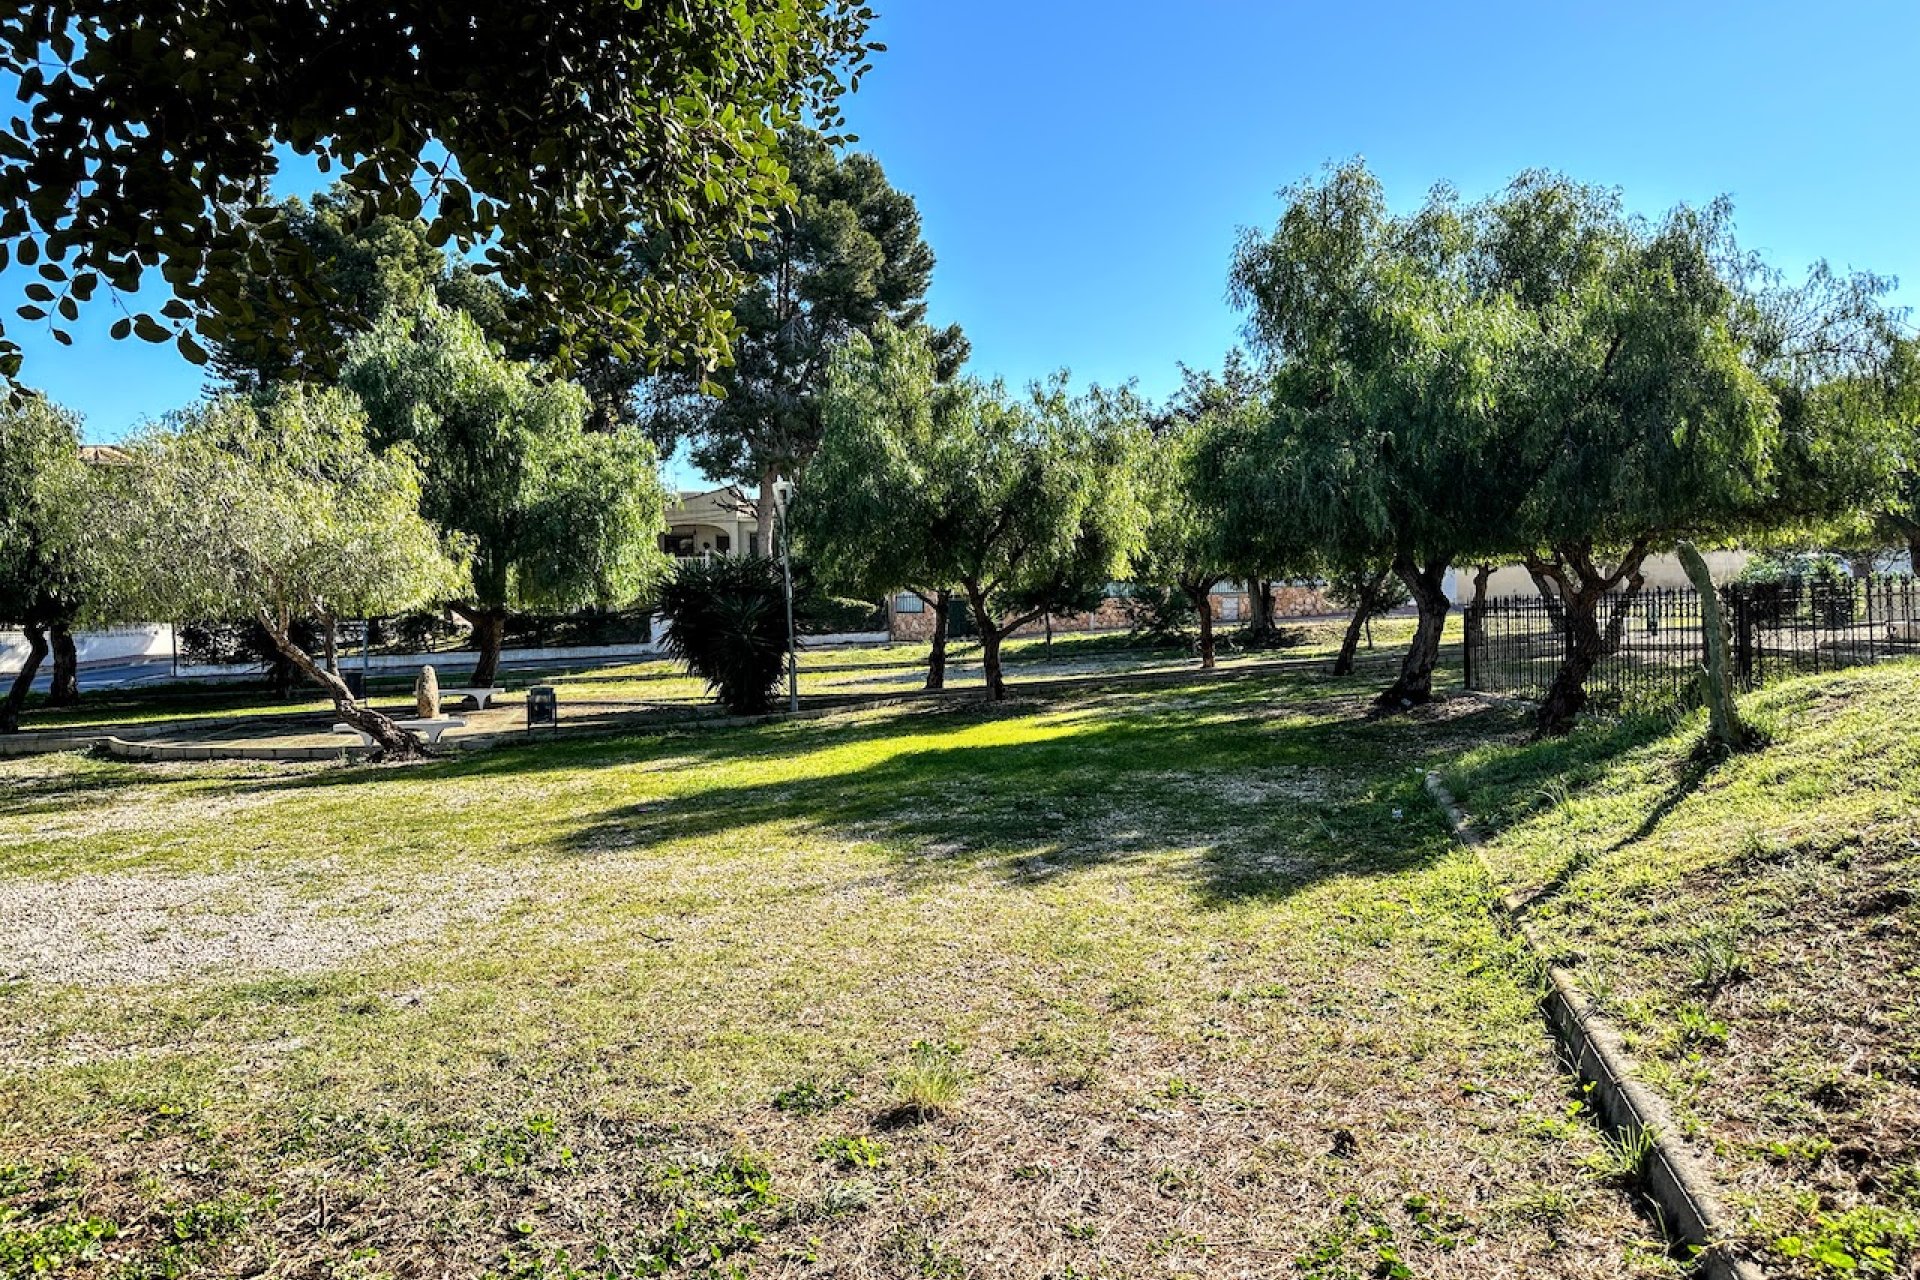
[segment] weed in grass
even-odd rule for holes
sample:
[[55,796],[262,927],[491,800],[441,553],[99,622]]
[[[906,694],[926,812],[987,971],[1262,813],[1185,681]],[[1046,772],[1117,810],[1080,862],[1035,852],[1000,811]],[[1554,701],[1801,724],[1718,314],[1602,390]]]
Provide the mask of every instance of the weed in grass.
[[1895,1276],[1920,1247],[1920,1216],[1863,1206],[1835,1215],[1815,1214],[1811,1231],[1779,1237],[1773,1246],[1783,1257],[1814,1266],[1821,1275]]
[[767,1163],[750,1153],[736,1153],[716,1161],[696,1161],[667,1166],[657,1183],[672,1209],[666,1227],[641,1250],[636,1269],[643,1275],[662,1275],[682,1268],[703,1267],[721,1274],[744,1275],[745,1267],[719,1265],[760,1241],[768,1212],[778,1204]]
[[793,1115],[813,1115],[823,1113],[846,1102],[851,1096],[851,1089],[843,1083],[824,1083],[812,1080],[803,1080],[783,1089],[774,1095],[772,1103],[775,1109]]
[[821,1192],[813,1206],[803,1206],[797,1217],[817,1216],[831,1219],[863,1212],[871,1208],[879,1200],[879,1189],[872,1181],[858,1178],[831,1181]]
[[1691,977],[1696,987],[1710,994],[1717,993],[1725,987],[1751,976],[1751,962],[1742,945],[1742,931],[1736,923],[1720,922],[1701,930],[1688,944]]
[[930,1233],[901,1228],[889,1239],[886,1251],[900,1268],[899,1273],[925,1277],[929,1280],[964,1280],[968,1273],[962,1260],[947,1250]]
[[1590,1158],[1590,1166],[1598,1179],[1608,1185],[1624,1188],[1640,1188],[1644,1183],[1648,1163],[1654,1150],[1655,1138],[1650,1130],[1641,1127],[1630,1132],[1605,1136],[1602,1150]]
[[1547,1232],[1552,1233],[1572,1217],[1576,1208],[1573,1196],[1559,1187],[1534,1185],[1525,1188],[1503,1207],[1506,1213],[1534,1223]]
[[823,1139],[815,1148],[816,1159],[833,1162],[844,1168],[879,1169],[886,1161],[887,1150],[883,1143],[867,1135],[843,1135]]
[[119,1228],[112,1222],[91,1216],[36,1226],[18,1224],[14,1210],[0,1209],[0,1275],[25,1277],[51,1274],[100,1257],[104,1244],[119,1236]]
[[1680,1046],[1685,1049],[1720,1048],[1726,1046],[1729,1030],[1726,1023],[1712,1017],[1705,1008],[1697,1004],[1687,1004],[1676,1013],[1676,1024]]
[[1357,1280],[1362,1276],[1382,1280],[1411,1280],[1413,1273],[1403,1259],[1392,1229],[1380,1212],[1365,1207],[1356,1197],[1349,1196],[1341,1203],[1335,1223],[1317,1239],[1311,1247],[1294,1259],[1294,1270],[1307,1280]]
[[937,1115],[952,1107],[961,1094],[964,1080],[956,1048],[923,1040],[914,1044],[907,1061],[895,1074],[894,1085],[901,1107],[921,1118]]

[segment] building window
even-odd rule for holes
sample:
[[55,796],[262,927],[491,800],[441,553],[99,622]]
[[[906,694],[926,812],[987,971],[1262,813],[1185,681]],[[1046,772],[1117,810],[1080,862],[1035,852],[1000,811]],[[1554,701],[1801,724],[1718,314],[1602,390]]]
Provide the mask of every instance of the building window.
[[724,534],[717,534],[715,538],[715,548],[718,552],[725,553],[730,550],[730,535]]
[[918,614],[925,611],[925,602],[920,596],[912,592],[904,592],[897,594],[893,602],[895,614]]

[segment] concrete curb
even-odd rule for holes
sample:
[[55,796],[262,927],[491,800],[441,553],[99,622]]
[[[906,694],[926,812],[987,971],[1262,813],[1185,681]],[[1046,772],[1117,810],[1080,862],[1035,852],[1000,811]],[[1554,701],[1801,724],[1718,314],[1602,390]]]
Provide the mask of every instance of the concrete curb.
[[[1567,970],[1551,962],[1550,953],[1524,918],[1525,899],[1517,893],[1499,896],[1501,923],[1524,939],[1547,980],[1542,1008],[1550,1029],[1581,1080],[1587,1084],[1607,1129],[1631,1140],[1644,1135],[1650,1144],[1644,1173],[1646,1193],[1658,1208],[1668,1235],[1698,1251],[1697,1261],[1706,1280],[1764,1280],[1764,1274],[1754,1263],[1732,1255],[1725,1244],[1738,1235],[1706,1169],[1677,1138],[1678,1130],[1666,1101],[1637,1080],[1620,1036],[1592,1006]],[[1482,848],[1483,839],[1435,771],[1426,774],[1426,788],[1445,813],[1455,839],[1475,852],[1496,894],[1498,882]]]

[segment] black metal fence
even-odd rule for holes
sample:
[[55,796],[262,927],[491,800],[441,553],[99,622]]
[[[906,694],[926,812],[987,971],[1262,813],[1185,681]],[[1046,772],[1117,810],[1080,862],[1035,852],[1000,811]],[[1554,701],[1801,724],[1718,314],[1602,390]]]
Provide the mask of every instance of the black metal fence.
[[[1722,588],[1721,597],[1731,636],[1736,677],[1749,689],[1786,675],[1832,670],[1920,654],[1920,588],[1911,576],[1739,583]],[[1689,589],[1662,588],[1612,594],[1602,604],[1598,615],[1607,650],[1586,683],[1590,695],[1621,705],[1647,705],[1689,697],[1706,656],[1699,594]],[[1537,596],[1496,598],[1466,609],[1465,675],[1469,689],[1541,697],[1566,658],[1570,641],[1559,601]]]

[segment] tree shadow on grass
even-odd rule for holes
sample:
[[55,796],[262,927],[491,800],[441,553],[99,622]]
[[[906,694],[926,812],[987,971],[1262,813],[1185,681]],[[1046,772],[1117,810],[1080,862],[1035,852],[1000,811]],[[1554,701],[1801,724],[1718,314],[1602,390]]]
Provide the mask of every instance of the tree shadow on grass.
[[1423,796],[1416,771],[1399,767],[1389,736],[1425,733],[1418,724],[1368,725],[1337,698],[1250,715],[1246,693],[1110,707],[1111,697],[1082,698],[1048,721],[1049,736],[1014,742],[950,742],[921,745],[848,771],[817,777],[723,784],[601,812],[565,838],[563,848],[584,858],[765,828],[771,841],[796,831],[831,840],[872,842],[893,855],[897,876],[913,886],[955,876],[988,875],[1010,885],[1040,888],[1104,866],[1131,864],[1184,881],[1205,904],[1285,897],[1330,878],[1397,874],[1447,854],[1445,826]]
[[[1623,755],[1655,744],[1672,732],[1670,724],[1660,717],[1634,716],[1591,728],[1570,738],[1536,740],[1487,756],[1476,765],[1455,769],[1471,794],[1508,796],[1509,801],[1475,817],[1491,833],[1504,832],[1542,810],[1577,796],[1582,788],[1598,783]],[[1569,840],[1567,854],[1550,877],[1523,892],[1522,911],[1533,912],[1562,896],[1593,864],[1650,837],[1671,814],[1713,776],[1722,761],[1697,752],[1680,761],[1669,784],[1630,831],[1600,848]]]

